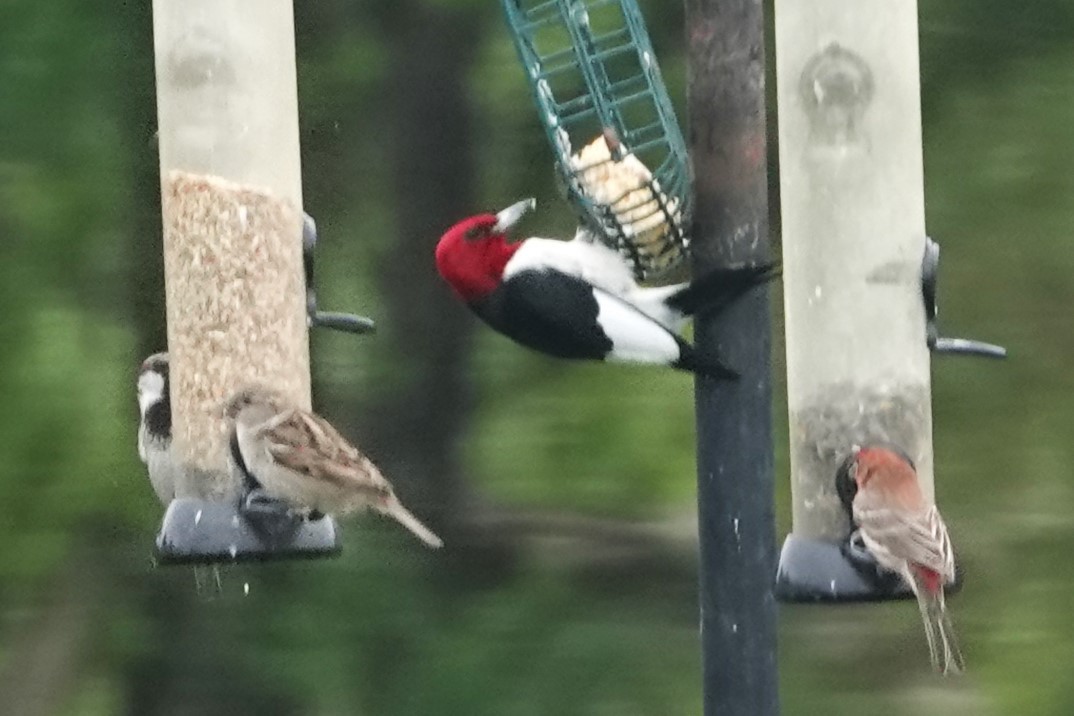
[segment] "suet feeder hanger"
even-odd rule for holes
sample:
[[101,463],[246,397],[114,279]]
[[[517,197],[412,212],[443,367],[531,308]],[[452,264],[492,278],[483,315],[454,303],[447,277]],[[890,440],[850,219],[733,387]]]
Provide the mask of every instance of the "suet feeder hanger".
[[619,251],[629,261],[638,280],[657,280],[680,265],[686,254],[693,198],[687,151],[636,0],[503,0],[506,16],[545,131],[556,158],[556,169],[567,196],[583,223],[598,238]]

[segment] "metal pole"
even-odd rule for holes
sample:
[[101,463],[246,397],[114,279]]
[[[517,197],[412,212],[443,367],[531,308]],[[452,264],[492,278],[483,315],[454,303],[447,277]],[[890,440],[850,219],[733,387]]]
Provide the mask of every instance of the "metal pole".
[[[737,382],[717,382],[699,377],[696,388],[700,554],[700,617],[703,663],[705,716],[775,716],[779,710],[776,658],[776,606],[772,583],[776,563],[772,448],[769,304],[767,290],[755,290],[719,318],[697,320],[696,341],[701,350],[715,350],[743,375]],[[761,0],[686,0],[689,60],[688,112],[696,197],[692,247],[695,276],[717,267],[768,261],[767,187],[763,13]]]

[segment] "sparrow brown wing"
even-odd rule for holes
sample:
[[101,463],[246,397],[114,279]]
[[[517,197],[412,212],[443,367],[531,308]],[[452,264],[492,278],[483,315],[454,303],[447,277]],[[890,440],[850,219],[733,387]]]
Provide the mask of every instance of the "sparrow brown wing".
[[281,466],[315,479],[323,479],[345,488],[366,493],[371,497],[381,497],[392,494],[391,486],[371,461],[363,455],[324,419],[301,409],[294,408],[284,411],[263,425],[257,433],[264,438],[269,453]]

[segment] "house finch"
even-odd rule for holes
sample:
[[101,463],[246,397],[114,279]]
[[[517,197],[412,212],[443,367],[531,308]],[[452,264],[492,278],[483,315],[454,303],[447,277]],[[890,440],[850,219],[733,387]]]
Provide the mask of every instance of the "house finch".
[[936,506],[928,501],[921,490],[913,465],[905,455],[886,447],[869,446],[854,449],[844,480],[853,480],[852,516],[866,548],[880,566],[901,576],[916,596],[921,612],[933,666],[943,674],[963,672],[964,663],[946,607],[944,589],[955,577],[954,555],[947,529]]

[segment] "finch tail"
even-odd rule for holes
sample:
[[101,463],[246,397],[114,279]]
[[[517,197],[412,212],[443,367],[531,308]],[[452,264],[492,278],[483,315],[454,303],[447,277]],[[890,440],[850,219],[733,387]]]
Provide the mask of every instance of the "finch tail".
[[916,595],[925,629],[932,664],[935,670],[944,675],[959,674],[965,672],[965,664],[950,617],[946,608],[944,593],[940,576],[931,570],[920,569],[914,571],[911,584]]
[[392,497],[385,505],[377,507],[382,513],[394,519],[414,534],[431,548],[439,548],[443,547],[443,541],[399,502],[397,498]]

